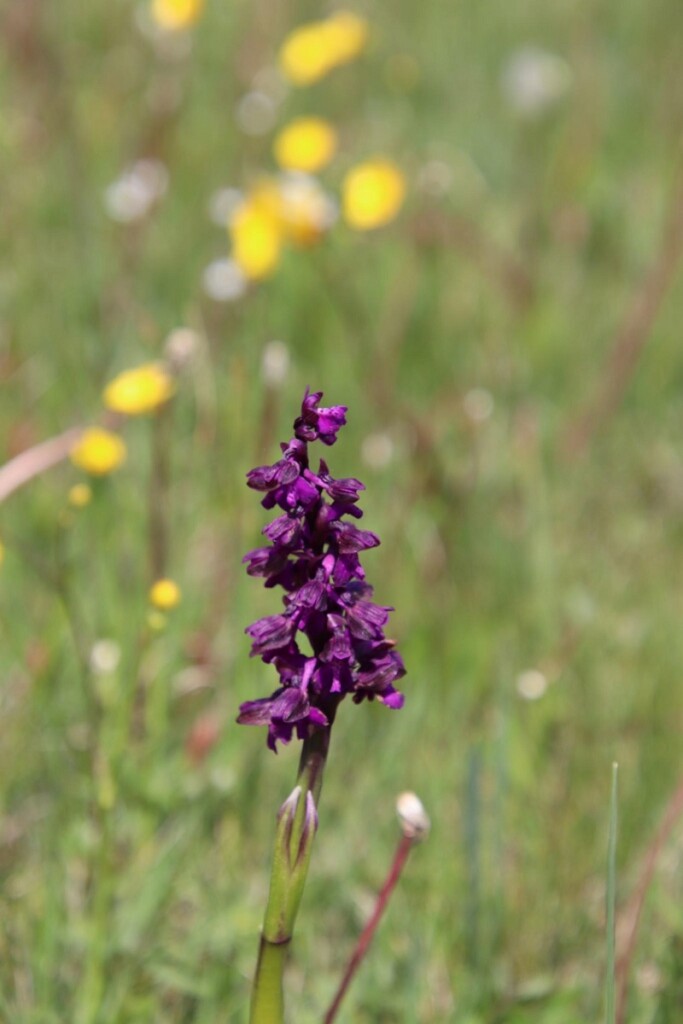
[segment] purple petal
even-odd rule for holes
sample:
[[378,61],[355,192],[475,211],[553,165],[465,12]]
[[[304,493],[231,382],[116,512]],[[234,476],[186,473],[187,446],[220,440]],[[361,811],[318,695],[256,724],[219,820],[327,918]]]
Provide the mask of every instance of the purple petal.
[[291,618],[283,615],[275,615],[262,618],[249,626],[245,631],[253,640],[252,655],[275,651],[289,643],[295,630],[295,625]]
[[371,602],[359,600],[346,608],[346,615],[351,633],[359,639],[369,640],[381,637],[383,628],[387,623],[389,609],[375,604]]
[[351,523],[337,523],[338,545],[340,553],[345,554],[357,552],[378,546],[381,540],[375,534],[370,531],[360,530]]
[[393,687],[389,687],[388,690],[378,695],[378,699],[389,708],[397,710],[402,708],[404,706],[405,698],[403,694],[399,691],[394,690]]

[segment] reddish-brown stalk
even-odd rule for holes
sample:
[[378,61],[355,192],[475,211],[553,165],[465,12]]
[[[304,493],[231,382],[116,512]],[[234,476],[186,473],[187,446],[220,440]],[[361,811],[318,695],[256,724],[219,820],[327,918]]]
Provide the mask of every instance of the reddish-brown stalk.
[[387,877],[378,895],[374,910],[358,940],[357,944],[349,961],[334,998],[324,1018],[324,1024],[332,1024],[336,1016],[344,996],[353,978],[365,956],[378,925],[401,874],[416,839],[411,835],[403,834],[400,839]]
[[638,883],[636,889],[623,914],[623,928],[617,930],[626,933],[623,951],[619,958],[616,969],[617,991],[616,1013],[615,1018],[617,1024],[624,1024],[625,1019],[628,985],[631,965],[634,957],[640,920],[646,896],[653,878],[657,862],[662,849],[669,837],[676,822],[683,811],[683,780],[678,785],[666,808],[659,826],[647,849]]

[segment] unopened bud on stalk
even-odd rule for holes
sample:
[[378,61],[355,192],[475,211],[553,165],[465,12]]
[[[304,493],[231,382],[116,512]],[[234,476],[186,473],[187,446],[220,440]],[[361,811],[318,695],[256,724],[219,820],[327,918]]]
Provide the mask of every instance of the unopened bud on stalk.
[[426,838],[431,827],[431,823],[422,803],[415,793],[407,791],[399,795],[396,804],[396,809],[403,835],[415,842],[421,841]]
[[308,869],[314,837],[318,827],[318,817],[312,793],[307,789],[304,799],[302,787],[298,784],[278,811],[274,861],[269,899],[264,925],[264,936],[271,943],[286,943],[291,937]]

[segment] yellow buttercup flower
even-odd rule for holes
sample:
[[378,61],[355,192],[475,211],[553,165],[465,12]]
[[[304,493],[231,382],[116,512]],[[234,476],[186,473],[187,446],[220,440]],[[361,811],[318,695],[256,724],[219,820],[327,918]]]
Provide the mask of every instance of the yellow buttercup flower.
[[231,220],[229,228],[233,249],[233,258],[246,277],[253,280],[258,280],[268,277],[276,268],[280,260],[282,244],[282,232],[279,213],[279,202],[276,191],[271,193],[269,188],[262,186],[246,199],[235,212]]
[[405,178],[397,166],[385,159],[377,159],[356,166],[347,173],[343,183],[343,210],[345,219],[350,226],[359,230],[370,230],[384,225],[394,219],[403,203],[406,190]]
[[157,609],[163,611],[168,611],[174,608],[180,603],[181,597],[181,592],[179,587],[176,582],[168,578],[164,578],[156,581],[149,590],[149,602]]
[[367,42],[368,28],[366,20],[348,11],[340,11],[324,20],[304,24],[292,31],[284,41],[279,56],[281,71],[292,83],[299,86],[309,85],[321,79],[333,69],[352,60],[361,53]]
[[75,508],[82,508],[89,504],[92,499],[92,491],[89,485],[85,483],[79,483],[74,485],[69,489],[68,496],[68,504]]
[[134,369],[122,372],[107,385],[103,393],[104,403],[110,410],[130,416],[153,412],[170,398],[175,391],[175,384],[169,372],[159,363],[148,363]]
[[276,161],[283,169],[311,173],[316,172],[327,166],[333,157],[337,147],[337,133],[327,120],[316,117],[299,117],[290,122],[277,136],[274,143],[274,153]]
[[70,455],[72,462],[79,468],[94,476],[104,476],[117,469],[125,460],[127,453],[124,441],[116,434],[101,428],[94,427],[86,429],[71,450]]
[[182,30],[194,24],[200,18],[204,5],[204,0],[152,0],[152,15],[154,19],[161,28],[172,31]]

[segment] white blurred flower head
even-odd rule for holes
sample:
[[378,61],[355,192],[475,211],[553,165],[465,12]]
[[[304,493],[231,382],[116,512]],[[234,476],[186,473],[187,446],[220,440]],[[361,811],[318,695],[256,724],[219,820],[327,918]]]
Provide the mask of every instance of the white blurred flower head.
[[89,660],[90,668],[95,675],[109,675],[116,671],[121,659],[121,647],[113,640],[104,638],[95,642],[90,652]]
[[546,692],[548,685],[548,681],[545,675],[540,671],[536,669],[529,669],[522,672],[518,677],[516,683],[517,691],[520,697],[528,701],[534,701],[543,697]]
[[272,96],[265,92],[257,90],[252,90],[241,97],[236,106],[236,119],[239,126],[248,136],[261,136],[267,134],[274,126],[277,115],[277,105]]
[[244,202],[244,195],[242,191],[233,187],[224,187],[213,193],[209,200],[208,207],[208,214],[211,221],[218,227],[225,229],[229,223],[235,211]]
[[272,340],[266,344],[263,350],[261,363],[262,377],[265,384],[271,388],[279,388],[285,381],[290,367],[290,355],[288,346],[282,340]]
[[300,215],[322,232],[328,231],[338,220],[339,208],[332,196],[327,193],[315,177],[300,171],[285,171],[279,175],[277,180],[285,218],[296,221]]
[[133,223],[144,218],[155,204],[164,194],[168,185],[168,172],[164,164],[158,160],[146,158],[136,161],[125,170],[118,179],[110,184],[105,190],[104,201],[107,212],[112,219],[123,224]]
[[180,371],[190,364],[196,355],[200,347],[201,341],[199,334],[190,327],[179,327],[170,332],[165,341],[164,352],[166,358],[175,372]]
[[525,47],[512,54],[503,71],[501,83],[504,96],[511,108],[521,116],[532,118],[539,116],[552,107],[569,92],[572,82],[572,74],[570,66],[562,57],[534,47]]
[[207,265],[203,272],[202,279],[203,290],[207,296],[217,302],[230,302],[237,301],[245,294],[248,284],[247,279],[239,266],[234,260],[227,258],[219,258]]

